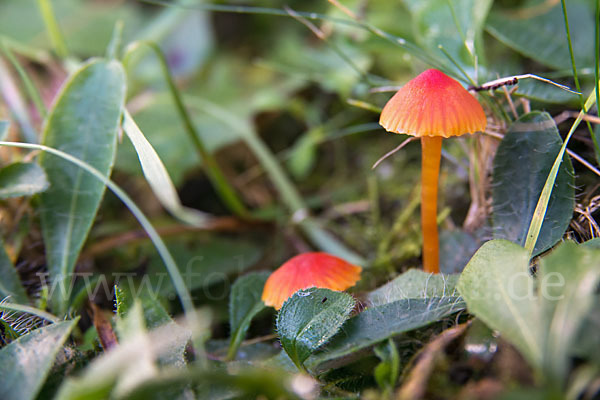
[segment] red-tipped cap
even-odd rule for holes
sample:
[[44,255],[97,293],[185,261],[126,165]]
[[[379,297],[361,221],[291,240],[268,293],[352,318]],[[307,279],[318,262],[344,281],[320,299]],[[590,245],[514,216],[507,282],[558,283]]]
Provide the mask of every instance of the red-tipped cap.
[[265,304],[280,309],[284,302],[297,291],[313,287],[330,289],[337,291],[341,291],[353,286],[360,278],[361,268],[347,262],[340,258],[321,252],[315,252],[301,254],[290,259],[270,275],[266,282],[263,290],[262,299]]
[[455,80],[435,69],[429,69],[407,83],[387,102],[380,116],[380,124],[388,131],[416,136],[436,136],[449,137],[486,130],[486,116],[479,102]]

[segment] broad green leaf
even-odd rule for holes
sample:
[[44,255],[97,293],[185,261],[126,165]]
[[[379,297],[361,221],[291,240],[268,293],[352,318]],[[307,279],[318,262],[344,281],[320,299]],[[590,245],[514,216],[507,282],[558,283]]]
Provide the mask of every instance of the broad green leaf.
[[[486,30],[493,36],[508,46],[528,57],[550,67],[571,70],[571,64],[561,4],[557,1],[551,3],[552,7],[531,7],[513,11],[495,10],[491,12],[487,20]],[[572,43],[576,62],[578,68],[594,66],[594,19],[589,0],[570,0],[566,2]]]
[[458,275],[429,274],[419,269],[410,269],[393,280],[369,293],[366,300],[373,306],[378,306],[400,300],[407,299],[413,299],[437,297],[457,296],[455,288],[458,279]]
[[590,247],[593,248],[600,249],[600,238],[593,238],[581,244],[584,246]]
[[525,247],[530,254],[534,252],[548,208],[549,208],[553,190],[556,185],[557,178],[564,159],[567,153],[567,145],[574,132],[582,120],[583,113],[588,111],[591,106],[596,102],[596,91],[594,89],[585,102],[582,110],[571,127],[554,161],[551,169],[547,177],[533,215],[526,238]]
[[594,334],[590,334],[590,332],[600,332],[600,300],[599,296],[596,296],[596,303],[593,309],[588,315],[580,328],[578,335],[575,339],[571,349],[571,356],[575,358],[583,360],[590,359],[591,362],[596,365],[600,365],[600,354],[597,350],[600,346],[600,335]]
[[[562,145],[562,140],[551,116],[544,112],[532,112],[523,116],[512,125],[499,146],[495,157],[492,177],[493,181],[492,193],[493,197],[493,225],[495,238],[506,239],[524,246],[531,220],[539,198],[549,173]],[[574,208],[574,181],[573,168],[569,158],[566,154],[562,162],[534,251],[535,256],[553,246],[563,235],[569,224]]]
[[228,355],[230,359],[234,358],[239,347],[246,334],[252,320],[259,312],[266,308],[261,298],[264,285],[269,275],[269,272],[254,272],[238,278],[232,287],[229,300],[230,332],[231,340]]
[[447,52],[457,59],[463,67],[468,66],[473,67],[473,55],[477,55],[481,64],[485,58],[482,43],[482,33],[485,20],[492,4],[492,0],[404,0],[404,3],[411,12],[417,41],[425,48],[439,55],[439,59],[446,59],[437,47],[441,44]]
[[[543,354],[543,365],[547,375],[559,379],[564,379],[572,365],[570,364],[574,346],[579,344],[578,339],[580,334],[598,336],[591,331],[583,332],[581,328],[592,311],[599,303],[598,286],[600,282],[600,250],[584,246],[579,246],[573,242],[565,242],[540,260],[538,276],[538,289],[542,304],[542,311],[544,315],[545,330],[547,337]],[[585,359],[593,358],[596,349],[590,348],[587,354],[581,355]]]
[[183,221],[196,226],[202,226],[206,224],[208,215],[196,210],[185,207],[182,205],[174,185],[165,167],[160,158],[152,146],[148,141],[128,112],[124,112],[123,129],[132,143],[136,151],[138,157],[145,177],[152,189],[155,195],[163,206],[172,214]]
[[283,348],[298,367],[303,368],[304,361],[316,350],[327,342],[332,336],[336,334],[347,319],[354,306],[355,302],[351,296],[342,292],[336,292],[326,289],[311,288],[297,292],[283,304],[277,318],[277,330]]
[[460,297],[429,298],[405,299],[367,309],[358,315],[348,320],[344,325],[342,329],[323,350],[308,360],[307,365],[314,367],[326,362],[342,358],[360,350],[370,347],[389,338],[433,323],[464,309],[464,303]]
[[458,283],[458,288],[467,305],[468,311],[484,321],[488,326],[501,332],[504,337],[519,349],[525,358],[537,366],[541,365],[544,330],[542,316],[534,286],[534,280],[529,271],[529,253],[522,247],[506,240],[493,240],[484,244],[473,257],[462,273]]
[[[43,144],[70,154],[94,167],[108,177],[114,161],[117,133],[125,96],[125,77],[121,64],[115,61],[93,60],[76,71],[62,89],[48,117],[44,131]],[[70,284],[72,272],[80,250],[94,219],[106,186],[79,168],[75,168],[71,163],[44,152],[40,157],[40,164],[46,172],[51,187],[40,196],[40,214],[50,276],[55,289],[52,295],[54,308],[61,312],[66,311],[68,295],[65,291]]]
[[0,300],[10,296],[10,302],[17,303],[27,304],[29,301],[25,290],[21,283],[21,282],[16,270],[5,249],[3,240],[1,238],[0,241]]
[[600,250],[567,242],[560,245],[549,254],[540,259],[537,275],[535,279],[529,274],[529,256],[526,250],[513,243],[501,240],[495,240],[485,244],[476,254],[461,276],[458,287],[468,306],[468,310],[517,347],[529,362],[542,373],[547,381],[558,387],[566,382],[572,367],[573,357],[577,356],[584,360],[594,360],[597,341],[585,339],[592,333],[582,330],[593,328],[594,324],[589,318],[594,308],[600,303],[597,288],[600,281]]
[[0,350],[0,397],[4,400],[25,400],[34,399],[45,381],[58,353],[79,318],[73,320],[55,323],[35,330],[19,338]]
[[49,185],[44,170],[36,164],[32,163],[27,163],[17,162],[0,169],[0,199],[23,196],[29,196],[43,191],[47,189]]

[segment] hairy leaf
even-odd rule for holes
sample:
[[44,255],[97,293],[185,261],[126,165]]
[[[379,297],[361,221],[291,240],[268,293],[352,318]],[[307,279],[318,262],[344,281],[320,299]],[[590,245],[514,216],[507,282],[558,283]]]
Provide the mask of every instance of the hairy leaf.
[[300,368],[308,357],[316,350],[327,342],[332,336],[336,334],[351,312],[355,303],[351,296],[342,292],[336,292],[326,289],[311,288],[297,292],[283,304],[277,319],[277,330],[283,347],[295,364]]
[[25,400],[34,399],[41,388],[55,360],[57,354],[78,320],[60,322],[37,329],[19,338],[0,350],[0,397],[4,400]]
[[363,349],[367,348],[387,339],[408,331],[423,327],[464,309],[464,303],[460,297],[428,298],[405,299],[367,309],[358,315],[348,320],[341,331],[322,352],[308,360],[309,365],[314,366],[331,360],[338,359]]
[[406,299],[411,299],[452,296],[456,296],[455,286],[458,280],[458,275],[430,274],[418,269],[411,269],[386,284],[368,294],[367,299],[373,307],[396,301]]

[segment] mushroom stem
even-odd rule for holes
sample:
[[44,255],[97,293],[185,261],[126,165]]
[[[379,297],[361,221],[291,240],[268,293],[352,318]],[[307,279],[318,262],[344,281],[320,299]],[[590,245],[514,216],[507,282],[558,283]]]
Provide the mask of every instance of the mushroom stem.
[[422,153],[421,206],[421,219],[423,238],[423,268],[425,272],[434,273],[439,273],[439,244],[437,224],[437,205],[438,183],[441,155],[442,137],[426,136],[421,137]]

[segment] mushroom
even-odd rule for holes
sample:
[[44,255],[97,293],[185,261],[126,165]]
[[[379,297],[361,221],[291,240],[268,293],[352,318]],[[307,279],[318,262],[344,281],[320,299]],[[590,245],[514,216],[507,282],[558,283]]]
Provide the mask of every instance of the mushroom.
[[270,275],[266,282],[263,290],[262,299],[267,306],[273,306],[276,310],[280,309],[284,302],[297,291],[313,287],[330,289],[336,291],[341,291],[353,286],[360,278],[362,268],[351,264],[340,258],[323,252],[311,252],[298,255],[290,259]]
[[437,225],[437,191],[441,154],[442,138],[461,135],[486,130],[486,116],[479,102],[455,80],[435,69],[429,69],[407,83],[388,101],[382,111],[379,123],[389,132],[406,134],[421,138],[422,156],[421,220],[423,237],[423,267],[426,272],[439,273],[439,243]]

